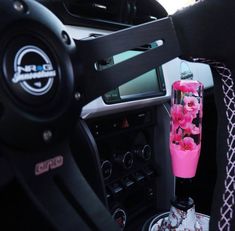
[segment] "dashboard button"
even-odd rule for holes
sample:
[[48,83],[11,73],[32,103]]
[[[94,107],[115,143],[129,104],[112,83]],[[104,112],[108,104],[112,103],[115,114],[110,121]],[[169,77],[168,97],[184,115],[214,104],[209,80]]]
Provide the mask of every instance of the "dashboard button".
[[143,171],[146,176],[150,176],[154,175],[154,170],[148,167],[143,170]]
[[123,187],[118,183],[114,183],[108,186],[110,190],[113,194],[117,194],[120,193],[123,189]]
[[144,179],[145,177],[142,173],[138,171],[139,172],[134,173],[133,175],[134,179],[138,182]]
[[128,178],[126,178],[122,181],[123,185],[127,188],[131,186],[135,183],[134,181],[127,177]]

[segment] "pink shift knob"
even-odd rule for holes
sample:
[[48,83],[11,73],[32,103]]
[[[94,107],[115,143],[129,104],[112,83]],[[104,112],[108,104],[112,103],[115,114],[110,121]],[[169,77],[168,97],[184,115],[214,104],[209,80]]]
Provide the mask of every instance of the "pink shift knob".
[[202,115],[203,86],[201,82],[190,80],[175,81],[172,87],[171,110],[171,120],[170,143],[170,149],[172,161],[173,174],[178,177],[185,178],[191,178],[195,176],[200,153],[201,143]]

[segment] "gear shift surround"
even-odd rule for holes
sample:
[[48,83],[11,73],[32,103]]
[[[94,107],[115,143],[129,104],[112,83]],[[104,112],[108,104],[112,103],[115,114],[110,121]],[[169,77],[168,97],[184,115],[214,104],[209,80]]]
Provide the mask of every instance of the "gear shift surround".
[[192,208],[185,212],[186,211],[179,210],[172,206],[170,212],[164,213],[160,215],[155,217],[150,223],[148,231],[208,231],[209,229],[209,216],[200,213],[196,213],[195,210],[195,206],[192,207]]

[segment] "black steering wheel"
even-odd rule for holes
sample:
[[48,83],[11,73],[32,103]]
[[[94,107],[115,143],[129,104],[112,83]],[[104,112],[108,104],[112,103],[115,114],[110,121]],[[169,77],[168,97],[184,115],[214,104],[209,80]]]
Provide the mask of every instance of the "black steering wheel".
[[[9,179],[14,178],[19,184],[26,196],[26,201],[30,200],[33,207],[43,219],[49,228],[44,230],[59,230],[63,231],[76,230],[119,230],[104,206],[97,197],[84,178],[74,160],[71,149],[70,142],[72,136],[77,133],[73,131],[81,128],[79,124],[79,115],[83,106],[97,97],[142,73],[179,56],[189,60],[208,63],[213,67],[216,103],[218,111],[218,138],[217,151],[218,173],[210,224],[210,230],[235,230],[234,214],[235,200],[235,112],[235,91],[233,79],[235,49],[234,14],[235,4],[233,0],[204,0],[169,17],[140,25],[116,32],[106,36],[84,40],[75,40],[71,38],[64,26],[56,16],[38,2],[31,0],[0,0],[0,45],[1,74],[0,85],[0,123],[1,177],[0,186],[4,187]],[[135,57],[105,69],[98,69],[96,64],[100,61],[119,53],[157,40],[162,40],[161,45]],[[125,71],[126,75],[119,75]],[[37,230],[36,226],[30,230]]]

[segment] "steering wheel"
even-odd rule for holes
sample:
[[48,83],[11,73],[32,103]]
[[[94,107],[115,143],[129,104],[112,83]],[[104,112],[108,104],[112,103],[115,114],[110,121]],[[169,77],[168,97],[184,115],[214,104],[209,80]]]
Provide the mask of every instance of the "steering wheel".
[[[233,79],[235,46],[234,47],[235,35],[234,31],[235,17],[233,13],[235,6],[234,1],[206,0],[184,9],[169,17],[129,28],[102,37],[79,40],[72,39],[64,26],[55,15],[39,3],[32,0],[18,0],[12,1],[0,0],[0,29],[1,33],[0,42],[1,77],[0,82],[0,132],[1,166],[1,188],[5,185],[8,180],[14,178],[18,183],[35,208],[52,230],[110,230],[119,230],[104,206],[85,180],[73,158],[70,142],[71,137],[76,129],[82,129],[79,125],[79,115],[83,106],[97,97],[131,79],[178,56],[189,60],[209,63],[213,68],[215,92],[215,96],[218,112],[218,138],[217,151],[218,173],[210,224],[210,230],[235,230],[234,216],[235,198],[235,186],[234,182],[235,170],[235,112],[235,92]],[[130,59],[105,69],[97,69],[97,63],[114,55],[157,40],[162,40],[159,46]]]

